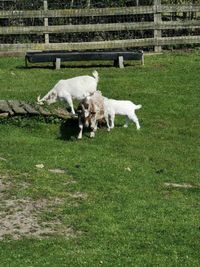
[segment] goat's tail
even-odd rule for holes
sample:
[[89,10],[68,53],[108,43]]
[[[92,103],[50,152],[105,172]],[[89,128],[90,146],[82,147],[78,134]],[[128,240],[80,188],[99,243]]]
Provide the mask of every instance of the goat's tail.
[[99,78],[99,76],[97,71],[95,69],[95,72],[94,70],[92,74],[98,84]]
[[143,106],[140,104],[135,106],[135,110],[137,110],[141,108]]

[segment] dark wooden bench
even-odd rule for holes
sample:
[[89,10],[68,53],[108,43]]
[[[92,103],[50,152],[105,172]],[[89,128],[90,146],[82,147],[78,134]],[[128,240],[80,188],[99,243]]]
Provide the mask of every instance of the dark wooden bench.
[[74,52],[73,50],[72,52],[66,51],[54,51],[50,50],[52,51],[45,51],[27,52],[25,56],[25,61],[26,67],[28,67],[28,62],[33,63],[52,62],[56,68],[56,69],[60,69],[61,62],[81,61],[104,60],[113,60],[115,66],[119,66],[121,68],[125,67],[123,61],[126,60],[140,60],[143,65],[144,65],[144,55],[143,51],[90,51],[92,52],[86,51]]

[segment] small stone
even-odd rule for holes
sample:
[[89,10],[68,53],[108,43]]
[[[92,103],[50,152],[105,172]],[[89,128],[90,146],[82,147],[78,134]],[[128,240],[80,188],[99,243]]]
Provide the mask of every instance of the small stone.
[[42,169],[43,167],[44,169],[44,165],[42,164],[36,164],[35,166],[38,168]]
[[180,184],[176,183],[164,183],[164,185],[168,187],[181,188],[194,188],[194,186],[190,184],[184,183]]
[[50,172],[55,173],[62,174],[66,172],[64,169],[49,169]]
[[8,160],[2,157],[0,157],[0,160],[5,161],[6,161]]

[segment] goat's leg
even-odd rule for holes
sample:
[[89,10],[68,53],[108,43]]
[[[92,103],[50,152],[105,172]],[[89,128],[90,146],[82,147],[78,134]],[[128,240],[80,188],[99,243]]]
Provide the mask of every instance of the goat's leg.
[[126,117],[126,121],[123,127],[126,128],[128,127],[129,119],[127,115]]
[[98,127],[97,126],[97,122],[96,117],[92,119],[91,122],[90,128],[91,126],[90,138],[94,138],[95,136],[95,132],[96,132]]
[[114,127],[115,114],[111,114],[110,116],[110,120],[111,124],[110,128],[113,129]]
[[109,122],[110,118],[109,120],[109,115],[107,114],[106,113],[105,118],[107,126],[108,129],[106,130],[110,131],[110,126]]
[[66,95],[66,100],[69,105],[71,109],[72,114],[75,115],[74,107],[73,106],[73,102],[71,96],[72,95]]
[[79,126],[79,131],[80,129],[77,139],[82,139],[83,125],[83,124],[80,118],[79,118],[78,122]]
[[94,128],[90,133],[90,138],[94,138],[95,137],[95,133]]
[[129,119],[133,121],[136,125],[137,130],[141,129],[140,128],[139,120],[138,119],[135,113],[136,112],[132,113],[134,114],[128,115]]

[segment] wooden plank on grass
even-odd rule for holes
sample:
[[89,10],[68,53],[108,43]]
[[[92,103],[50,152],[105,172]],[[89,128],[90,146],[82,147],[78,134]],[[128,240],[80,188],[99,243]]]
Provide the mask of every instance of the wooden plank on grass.
[[39,113],[34,107],[29,104],[24,102],[25,101],[20,101],[20,102],[22,106],[29,114],[38,115]]
[[27,112],[22,106],[20,102],[21,101],[15,100],[9,100],[8,102],[11,107],[16,114],[27,114]]
[[9,113],[7,112],[5,113],[0,113],[0,118],[5,118],[9,116]]
[[66,110],[61,108],[56,108],[58,109],[55,109],[52,111],[53,115],[54,115],[58,117],[63,119],[67,119],[71,117],[70,113]]
[[0,113],[9,113],[10,115],[14,115],[14,112],[13,111],[6,100],[0,100]]
[[40,106],[38,108],[41,115],[48,116],[52,115],[53,114],[49,111]]

